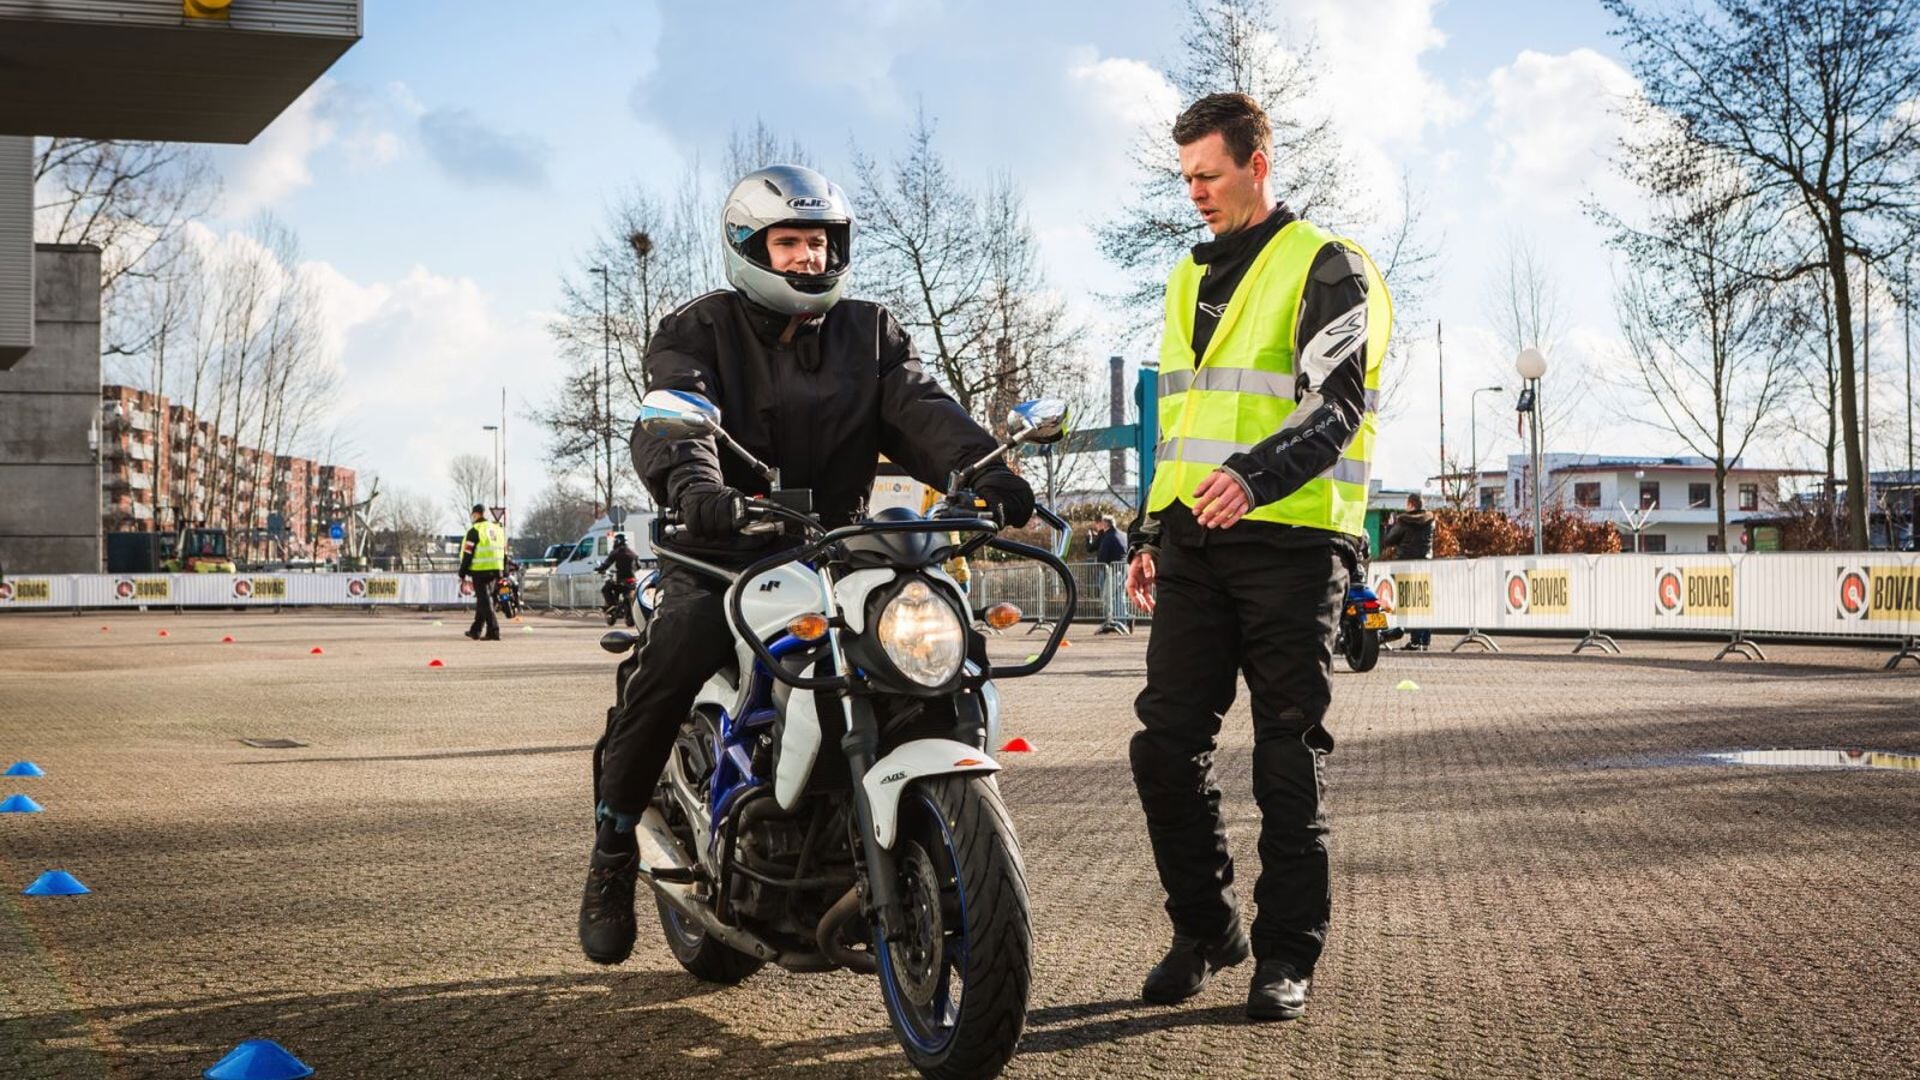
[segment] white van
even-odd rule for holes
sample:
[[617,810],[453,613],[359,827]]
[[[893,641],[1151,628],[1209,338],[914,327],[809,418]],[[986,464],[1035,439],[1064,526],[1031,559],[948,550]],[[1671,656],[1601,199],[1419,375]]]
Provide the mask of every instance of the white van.
[[571,551],[558,559],[552,572],[556,576],[595,575],[595,569],[611,550],[612,536],[617,532],[625,532],[629,544],[643,561],[657,558],[651,546],[651,528],[656,515],[649,511],[636,511],[623,514],[620,527],[615,528],[608,516],[601,516],[575,544]]

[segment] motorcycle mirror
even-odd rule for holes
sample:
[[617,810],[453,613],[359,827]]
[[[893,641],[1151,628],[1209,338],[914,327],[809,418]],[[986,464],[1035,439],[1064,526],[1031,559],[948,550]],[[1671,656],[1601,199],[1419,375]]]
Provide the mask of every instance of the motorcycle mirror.
[[600,645],[606,651],[617,655],[625,653],[631,649],[638,640],[638,634],[621,630],[610,630],[600,638]]
[[657,390],[646,394],[642,400],[639,422],[648,434],[665,439],[693,438],[712,434],[720,428],[720,412],[717,406],[700,394],[683,391]]
[[1021,442],[1043,445],[1056,442],[1065,437],[1070,428],[1070,407],[1064,400],[1056,398],[1042,398],[1019,403],[1008,413],[1007,426]]

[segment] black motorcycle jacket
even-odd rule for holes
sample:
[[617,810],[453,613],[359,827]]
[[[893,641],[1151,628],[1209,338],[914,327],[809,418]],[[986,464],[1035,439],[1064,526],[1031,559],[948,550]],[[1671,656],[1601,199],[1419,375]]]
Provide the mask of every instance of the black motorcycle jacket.
[[637,571],[640,561],[638,554],[630,547],[620,546],[612,549],[606,558],[595,567],[595,572],[603,573],[610,567],[615,567],[619,578],[624,581],[634,579],[637,575]]
[[[806,321],[787,343],[780,340],[790,318],[755,305],[738,292],[726,289],[697,298],[664,319],[646,350],[644,368],[647,390],[673,389],[699,393],[720,407],[722,427],[745,449],[780,472],[784,489],[811,488],[814,509],[829,528],[852,521],[869,495],[882,453],[915,478],[944,491],[952,471],[965,468],[993,451],[997,442],[924,372],[911,339],[885,308],[867,301],[842,300],[823,316]],[[674,507],[687,486],[703,483],[725,484],[751,495],[767,493],[767,481],[711,439],[662,440],[635,425],[630,440],[635,470],[659,506]],[[673,546],[736,563],[769,551],[778,538],[740,535],[718,543],[676,538]]]

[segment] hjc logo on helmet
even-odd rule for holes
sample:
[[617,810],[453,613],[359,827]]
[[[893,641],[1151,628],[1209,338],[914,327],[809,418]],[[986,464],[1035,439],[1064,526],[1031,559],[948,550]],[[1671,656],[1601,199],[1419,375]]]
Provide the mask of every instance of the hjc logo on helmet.
[[787,205],[794,210],[805,211],[816,211],[829,209],[832,204],[828,199],[817,197],[795,197],[787,200]]

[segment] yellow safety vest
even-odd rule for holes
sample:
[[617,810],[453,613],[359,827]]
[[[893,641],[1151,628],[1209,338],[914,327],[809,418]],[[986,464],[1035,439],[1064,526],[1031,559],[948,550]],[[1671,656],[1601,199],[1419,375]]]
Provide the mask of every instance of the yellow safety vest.
[[1326,243],[1336,241],[1362,257],[1368,290],[1364,416],[1340,461],[1282,500],[1253,508],[1245,518],[1362,535],[1365,531],[1369,473],[1375,439],[1380,371],[1391,329],[1392,309],[1388,291],[1372,259],[1356,244],[1302,219],[1284,225],[1262,250],[1236,288],[1202,358],[1192,350],[1193,318],[1203,270],[1188,254],[1175,266],[1166,289],[1166,316],[1158,372],[1159,445],[1147,509],[1157,513],[1178,500],[1189,505],[1202,481],[1233,454],[1247,451],[1277,432],[1295,408],[1295,333],[1303,294],[1316,256]]
[[477,535],[478,542],[474,546],[469,567],[472,572],[503,570],[507,536],[502,526],[490,521],[481,521],[473,524],[472,529]]

